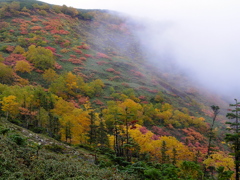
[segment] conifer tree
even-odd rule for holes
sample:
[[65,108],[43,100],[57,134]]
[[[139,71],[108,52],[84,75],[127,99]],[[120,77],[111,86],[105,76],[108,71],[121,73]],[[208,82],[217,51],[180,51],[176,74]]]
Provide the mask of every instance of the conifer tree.
[[168,158],[167,157],[167,153],[166,155],[167,150],[166,143],[164,140],[162,143],[161,152],[161,156],[163,165],[165,163],[166,163]]
[[[210,157],[209,156],[213,153],[213,148],[212,141],[214,137],[213,129],[215,122],[217,116],[219,112],[219,106],[212,105],[211,108],[213,112],[213,120],[211,126],[209,130],[209,140],[208,144],[207,151],[206,159]],[[207,174],[207,169],[208,168],[204,167],[204,175],[205,177],[209,174]]]
[[239,132],[240,132],[239,126],[240,128],[239,120],[240,102],[237,101],[237,99],[233,99],[235,100],[235,104],[230,104],[230,107],[234,107],[234,109],[229,113],[227,113],[226,117],[228,117],[228,119],[232,119],[234,121],[228,122],[225,123],[230,125],[229,131],[232,132],[225,135],[227,136],[225,137],[226,141],[231,143],[232,144],[234,159],[235,157],[235,168],[236,180],[239,180],[239,176],[240,154],[240,136]]
[[102,118],[102,114],[101,112],[99,116],[100,120],[100,123],[97,130],[97,143],[100,144],[101,147],[105,146],[106,147],[110,146],[109,145],[109,142],[107,134],[107,129],[106,131],[105,125]]

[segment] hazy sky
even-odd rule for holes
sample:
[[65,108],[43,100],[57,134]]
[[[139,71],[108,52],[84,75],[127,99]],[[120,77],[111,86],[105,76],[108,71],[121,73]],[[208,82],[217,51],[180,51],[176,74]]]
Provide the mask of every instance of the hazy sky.
[[[146,31],[142,32],[144,39],[148,45],[153,47],[155,53],[163,53],[166,51],[182,66],[192,71],[192,73],[199,81],[208,86],[219,90],[223,90],[230,93],[235,93],[240,96],[240,78],[239,74],[240,66],[240,0],[80,0],[76,1],[70,0],[43,0],[52,4],[66,5],[78,8],[99,9],[109,9],[127,13],[143,18],[148,18]],[[152,20],[160,23],[152,23]]]

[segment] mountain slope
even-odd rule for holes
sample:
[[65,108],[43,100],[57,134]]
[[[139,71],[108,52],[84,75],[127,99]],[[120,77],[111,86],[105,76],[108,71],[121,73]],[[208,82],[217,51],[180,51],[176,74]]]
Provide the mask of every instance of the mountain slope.
[[[1,82],[0,87],[1,117],[14,123],[38,133],[42,133],[70,144],[79,144],[96,149],[107,148],[112,149],[117,157],[122,157],[126,160],[135,162],[141,159],[147,159],[153,162],[155,158],[160,163],[175,163],[179,164],[184,161],[195,161],[203,165],[206,158],[206,153],[209,148],[208,139],[212,122],[212,111],[210,106],[216,104],[225,110],[227,103],[219,97],[213,95],[195,84],[177,68],[175,64],[167,59],[160,59],[161,67],[152,62],[148,51],[144,49],[136,33],[142,26],[125,16],[114,12],[95,10],[78,10],[73,7],[50,5],[36,1],[21,1],[1,3],[0,14],[1,18],[0,23],[1,38],[0,49],[0,74]],[[229,148],[224,144],[225,124],[224,110],[222,114],[218,115],[214,129],[215,139],[212,143],[216,150],[227,156]],[[166,148],[166,157],[161,153]],[[211,148],[212,154],[216,152]]]

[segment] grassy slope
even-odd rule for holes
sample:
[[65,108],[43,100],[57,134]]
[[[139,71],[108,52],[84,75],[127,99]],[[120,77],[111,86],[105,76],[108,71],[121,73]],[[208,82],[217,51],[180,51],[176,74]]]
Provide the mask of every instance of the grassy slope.
[[[163,63],[161,67],[158,68],[149,63],[147,53],[140,46],[137,38],[134,34],[135,25],[127,24],[124,17],[120,17],[101,11],[93,10],[89,11],[94,17],[92,21],[80,19],[74,19],[68,16],[49,13],[45,16],[34,14],[39,20],[34,22],[32,16],[19,16],[17,17],[31,22],[28,27],[29,33],[23,36],[19,29],[19,24],[11,22],[16,17],[8,17],[3,20],[11,24],[4,36],[0,46],[10,45],[15,46],[19,44],[17,41],[20,36],[27,38],[32,38],[37,35],[46,39],[48,43],[42,46],[50,46],[56,49],[56,54],[62,55],[56,58],[57,62],[63,67],[56,72],[63,73],[68,71],[72,71],[84,77],[87,82],[100,78],[105,84],[104,92],[101,96],[92,98],[92,102],[97,99],[101,100],[105,105],[111,95],[110,87],[114,87],[116,93],[121,93],[128,88],[133,88],[137,97],[142,95],[146,97],[146,101],[150,102],[154,98],[158,91],[162,92],[164,97],[164,101],[171,104],[177,109],[188,108],[192,116],[204,116],[209,123],[212,118],[205,112],[209,110],[209,106],[213,104],[221,105],[225,107],[226,103],[219,98],[200,90],[191,83],[186,76],[178,74],[172,74],[168,71],[171,65]],[[29,30],[35,26],[40,26],[44,29],[43,22],[60,19],[63,29],[71,33],[67,35],[58,35],[60,40],[64,41],[69,40],[70,44],[66,45],[55,43],[58,38],[53,35],[50,31],[44,32]],[[54,154],[43,148],[40,151],[40,158],[31,160],[28,159],[23,161],[31,161],[31,165],[40,163],[39,167],[46,166],[41,164],[40,160],[47,159],[50,155],[52,160],[57,159],[66,160],[67,156],[75,157],[73,154],[64,152],[63,154]],[[76,167],[87,166],[86,172],[89,168],[93,168],[93,176],[87,178],[97,178],[97,173],[101,174],[102,170],[85,161],[79,161],[73,158],[69,158],[70,164],[76,164]],[[18,74],[29,80],[31,84],[37,83],[47,87],[40,74],[35,71],[30,74]],[[14,151],[16,146],[9,138],[2,136],[2,147],[6,147],[6,152]],[[67,60],[72,57],[70,55],[78,57],[86,57],[87,59],[81,64],[73,64]],[[75,52],[73,48],[82,45],[82,43],[90,44],[90,49],[81,49],[82,54]],[[176,129],[172,130],[168,129],[170,134],[179,138],[184,134]],[[19,147],[21,152],[26,148],[30,148],[29,152],[36,153],[36,150],[28,146]],[[5,37],[10,29],[14,29],[13,36]],[[225,128],[221,121],[217,123],[221,131]],[[102,174],[111,174],[115,175],[112,170],[108,170]],[[16,153],[12,153],[14,161],[19,158]],[[79,174],[74,175],[86,178],[83,171]],[[107,57],[100,57],[97,53],[104,53]],[[70,51],[66,53],[60,52],[65,48]],[[115,72],[108,72],[108,68],[113,68]],[[24,130],[28,138],[30,134],[34,134]],[[54,163],[64,166],[64,164],[60,161]],[[32,169],[42,173],[43,169],[38,170],[32,167]],[[11,127],[11,125],[2,122],[4,126]],[[9,56],[9,53],[3,53],[4,57]],[[89,54],[94,57],[88,57],[84,54]],[[93,103],[95,108],[99,107],[98,105]],[[224,122],[224,116],[219,117]],[[223,137],[219,137],[218,142],[221,141]],[[33,144],[38,142],[35,138]],[[76,171],[76,169],[71,169],[68,171]],[[68,149],[64,144],[60,145]],[[121,173],[120,177],[126,176]],[[9,142],[9,147],[5,145]],[[27,167],[23,163],[23,168]],[[10,159],[6,160],[11,163]],[[60,173],[56,170],[56,174]],[[21,172],[21,168],[18,167]]]
[[[0,147],[1,151],[0,156],[0,180],[11,179],[56,179],[54,180],[63,179],[87,179],[91,180],[98,179],[113,179],[117,180],[128,179],[137,179],[137,177],[124,173],[119,172],[113,167],[107,167],[101,168],[94,164],[94,159],[93,152],[87,151],[83,149],[72,147],[50,138],[39,134],[34,133],[28,130],[8,122],[1,118],[0,123]],[[111,164],[105,156],[98,156],[99,160],[103,160],[107,163]]]
[[[164,96],[165,102],[172,104],[176,109],[180,109],[184,107],[188,108],[193,116],[204,116],[210,122],[211,118],[201,111],[205,109],[209,110],[210,105],[215,104],[222,105],[226,107],[226,103],[214,97],[209,98],[211,96],[206,97],[206,93],[202,94],[201,90],[195,90],[200,87],[195,87],[185,76],[178,74],[171,74],[172,64],[162,63],[161,67],[156,67],[148,61],[148,56],[144,49],[141,49],[137,38],[134,34],[134,29],[139,27],[126,23],[126,17],[119,17],[113,14],[107,12],[95,10],[85,11],[89,13],[95,18],[91,21],[79,19],[74,19],[68,16],[61,17],[57,14],[49,13],[46,17],[39,14],[33,14],[37,17],[38,21],[32,21],[33,16],[18,16],[20,18],[30,22],[28,28],[28,34],[24,35],[20,34],[19,24],[12,22],[12,17],[5,18],[4,21],[9,22],[11,26],[8,29],[14,30],[14,37],[6,38],[1,42],[1,46],[8,45],[17,46],[18,37],[28,38],[32,38],[37,35],[43,38],[49,42],[44,46],[50,46],[56,48],[56,53],[62,56],[55,59],[63,68],[57,72],[62,73],[68,71],[79,73],[84,77],[87,82],[98,78],[104,81],[105,85],[104,94],[97,98],[105,103],[107,98],[111,95],[110,88],[114,87],[117,93],[122,91],[127,88],[134,88],[136,96],[144,95],[149,102],[156,94],[160,90]],[[44,32],[29,30],[35,26],[39,26],[44,30],[44,22],[57,19],[61,24],[61,28],[70,32],[70,35],[59,35],[57,39],[50,31]],[[22,77],[26,78],[31,82],[37,82],[45,86],[42,78],[34,72],[29,75],[24,74]],[[77,65],[67,61],[71,55],[75,55],[77,58],[82,57],[88,58],[82,65]],[[87,43],[92,48],[88,49],[81,49],[82,54],[76,53],[73,48],[83,43]],[[63,41],[70,40],[70,45],[60,45],[55,43],[56,39]],[[37,3],[34,1],[20,1],[23,5],[27,5]],[[108,56],[110,58],[98,57],[96,54],[100,52]],[[60,52],[64,47],[70,51],[66,53]],[[113,68],[115,72],[108,72],[108,68]],[[93,58],[85,56],[85,54],[93,55]],[[4,53],[5,58],[10,54]],[[195,89],[190,92],[189,89]]]

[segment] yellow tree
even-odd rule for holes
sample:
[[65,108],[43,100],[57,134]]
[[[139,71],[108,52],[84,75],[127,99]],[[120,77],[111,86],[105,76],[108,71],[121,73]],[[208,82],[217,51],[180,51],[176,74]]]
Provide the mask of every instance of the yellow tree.
[[[121,109],[121,113],[120,111],[122,117],[120,119],[124,121],[125,121],[126,118],[128,118],[128,122],[132,120],[137,120],[139,125],[140,124],[144,123],[143,122],[142,115],[143,110],[142,106],[138,103],[137,103],[131,99],[126,99],[126,100],[118,105]],[[126,117],[130,115],[131,115],[131,117]]]
[[[156,140],[155,141],[154,135],[151,131],[147,130],[143,132],[141,132],[141,128],[143,128],[142,126],[138,125],[136,125],[137,129],[130,129],[129,133],[132,138],[139,144],[141,153],[147,152],[151,154],[152,155],[152,159],[156,160],[159,162],[163,162],[161,161],[165,158],[165,162],[170,162],[174,164],[178,164],[185,160],[190,161],[194,160],[194,154],[189,149],[189,148],[182,143],[178,141],[175,137],[169,136],[164,136],[160,137]],[[162,155],[166,156],[167,157],[162,157],[164,156]],[[163,149],[164,151],[164,155],[163,153]]]
[[49,90],[53,93],[65,99],[67,99],[67,93],[66,95],[67,89],[65,84],[65,80],[63,76],[59,76],[56,80],[51,83]]
[[[235,163],[234,165],[234,160],[233,156],[230,155],[222,151],[219,151],[209,155],[208,158],[203,161],[203,165],[204,163],[206,166],[206,168],[212,167],[216,167],[214,168],[216,169],[222,166],[223,168],[224,166],[224,171],[234,171]],[[234,179],[234,175],[232,175],[232,180]]]
[[5,60],[3,56],[2,55],[1,53],[0,56],[0,63],[4,61]]
[[31,45],[30,47],[29,45],[28,51],[24,54],[26,54],[27,61],[28,60],[33,63],[35,67],[43,70],[51,68],[54,68],[55,62],[53,54],[51,50],[45,48],[40,46],[36,47],[35,45]]
[[0,83],[8,83],[12,82],[13,78],[14,78],[13,70],[11,68],[0,62]]
[[72,74],[72,72],[68,72],[65,77],[65,81],[68,93],[72,95],[75,95],[76,93],[77,87],[78,89],[78,85],[77,83],[78,79],[76,75]]
[[3,100],[1,101],[0,102],[2,105],[2,110],[6,112],[6,119],[8,119],[9,114],[12,117],[16,116],[18,114],[20,105],[19,104],[16,100],[16,96],[10,95],[11,96],[3,97]]
[[58,74],[52,69],[51,68],[46,70],[45,70],[43,74],[43,76],[44,80],[45,80],[50,83],[51,82],[52,82],[58,78]]
[[129,161],[131,160],[130,149],[129,150],[130,145],[129,140],[130,138],[129,133],[129,129],[131,122],[138,122],[140,125],[143,122],[141,118],[142,116],[142,106],[139,104],[135,102],[131,99],[127,99],[122,103],[118,105],[122,108],[121,117],[122,115],[121,120],[122,120],[125,127],[125,145],[124,143],[125,150],[125,154],[128,162]]
[[61,139],[66,141],[70,140],[70,143],[76,144],[80,142],[86,142],[86,135],[89,130],[90,120],[89,113],[89,109],[83,110],[84,109],[75,108],[73,104],[64,100],[61,98],[55,103],[55,107],[52,111],[55,115],[59,116],[60,123],[61,125],[60,129]]
[[18,71],[24,73],[25,72],[30,73],[32,71],[32,67],[29,63],[29,62],[22,60],[21,61],[17,61],[16,65],[15,66],[15,71]]
[[19,46],[16,46],[13,52],[15,54],[24,54],[25,53],[25,49],[18,45]]
[[89,83],[89,85],[94,91],[95,95],[98,94],[100,94],[102,92],[104,85],[103,81],[99,79],[97,79]]

